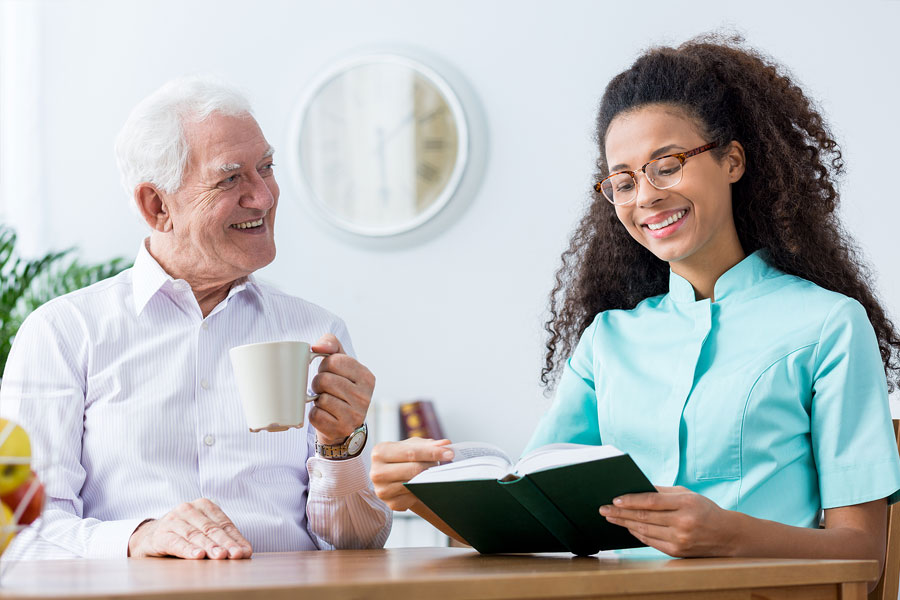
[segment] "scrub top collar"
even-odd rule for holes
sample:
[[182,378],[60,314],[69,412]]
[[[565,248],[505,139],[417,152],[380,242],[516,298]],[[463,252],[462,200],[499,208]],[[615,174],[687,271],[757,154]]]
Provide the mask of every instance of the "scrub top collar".
[[[780,272],[766,262],[768,252],[764,249],[759,249],[746,257],[720,276],[714,287],[714,296],[717,304],[739,294],[743,291],[751,288],[765,280],[780,274]],[[669,295],[676,303],[696,303],[695,292],[691,283],[681,276],[670,270],[669,285]]]

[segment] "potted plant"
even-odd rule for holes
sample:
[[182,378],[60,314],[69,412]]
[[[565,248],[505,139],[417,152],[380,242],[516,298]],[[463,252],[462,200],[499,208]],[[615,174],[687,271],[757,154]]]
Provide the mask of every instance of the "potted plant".
[[86,264],[79,261],[74,255],[75,248],[49,253],[36,259],[25,259],[17,255],[15,246],[17,237],[15,231],[0,223],[0,377],[2,375],[15,334],[27,315],[40,305],[56,297],[112,276],[131,266],[124,258],[116,258],[100,264]]

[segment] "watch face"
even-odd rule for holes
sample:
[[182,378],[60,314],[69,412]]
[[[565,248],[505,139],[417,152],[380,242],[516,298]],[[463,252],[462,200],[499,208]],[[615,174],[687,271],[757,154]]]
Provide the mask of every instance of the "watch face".
[[362,449],[367,437],[366,431],[358,431],[353,434],[348,442],[347,452],[351,456],[356,456]]
[[396,57],[382,56],[354,62],[339,69],[315,88],[303,112],[299,133],[299,167],[317,205],[334,221],[354,231],[376,235],[395,233],[414,227],[443,206],[455,190],[464,167],[467,138],[465,119],[460,105],[448,84],[434,72],[417,63]]

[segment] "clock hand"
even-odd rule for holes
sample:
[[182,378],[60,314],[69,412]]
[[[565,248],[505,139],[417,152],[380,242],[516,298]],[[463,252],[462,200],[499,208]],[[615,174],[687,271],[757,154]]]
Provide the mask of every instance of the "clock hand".
[[413,110],[408,115],[404,118],[393,128],[390,131],[381,141],[383,145],[392,138],[410,123],[413,121],[415,115]]

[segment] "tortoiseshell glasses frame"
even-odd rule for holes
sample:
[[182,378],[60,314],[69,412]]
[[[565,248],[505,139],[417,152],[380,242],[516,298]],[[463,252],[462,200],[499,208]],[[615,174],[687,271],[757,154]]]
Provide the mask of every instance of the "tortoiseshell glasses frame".
[[718,146],[718,142],[711,142],[688,151],[662,156],[648,162],[636,171],[624,170],[611,174],[595,184],[594,190],[601,193],[611,203],[618,206],[626,205],[635,200],[637,196],[637,172],[643,172],[648,182],[654,187],[661,190],[670,188],[681,182],[683,177],[683,165],[688,158],[705,152]]

